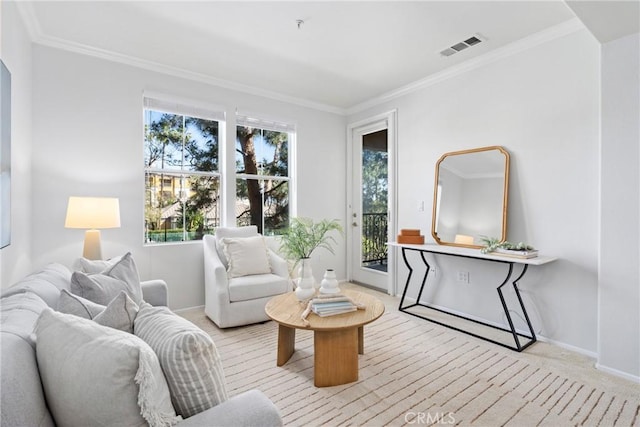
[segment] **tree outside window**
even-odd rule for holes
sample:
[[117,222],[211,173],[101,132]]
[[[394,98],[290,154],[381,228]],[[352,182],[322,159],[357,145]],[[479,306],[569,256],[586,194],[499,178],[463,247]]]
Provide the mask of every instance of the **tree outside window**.
[[289,148],[290,134],[286,132],[265,129],[243,125],[238,125],[236,136],[236,225],[256,225],[260,233],[268,235],[278,234],[289,225]]
[[145,119],[144,165],[145,169],[145,241],[151,243],[196,240],[200,240],[204,234],[211,232],[220,222],[219,128],[219,121],[146,109],[144,113]]

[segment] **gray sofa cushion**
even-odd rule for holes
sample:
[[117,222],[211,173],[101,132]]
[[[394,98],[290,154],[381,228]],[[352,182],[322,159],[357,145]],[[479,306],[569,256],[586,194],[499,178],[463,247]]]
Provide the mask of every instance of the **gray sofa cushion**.
[[180,423],[178,427],[200,427],[204,426],[211,427],[279,427],[283,425],[280,413],[277,408],[268,397],[258,390],[254,389],[235,396],[224,402],[205,411],[186,419]]
[[44,300],[48,306],[55,309],[58,305],[59,294],[61,289],[70,289],[71,271],[62,264],[52,263],[43,268],[43,269],[28,276],[3,291],[0,297],[4,297],[30,291],[34,293]]
[[154,280],[149,280],[141,282],[141,287],[144,301],[154,306],[168,306],[168,288],[166,283],[164,280],[156,279]]
[[34,293],[30,291],[13,295],[0,299],[0,321],[2,332],[10,332],[29,341],[34,326],[40,314],[48,305],[38,296]]
[[0,347],[2,362],[0,366],[0,376],[2,380],[2,393],[0,393],[0,425],[5,426],[55,426],[46,404],[38,369],[35,350],[29,342],[22,337],[3,330],[0,334]]
[[48,306],[42,299],[32,292],[22,292],[7,297],[0,300],[1,321],[0,326],[0,349],[1,353],[0,376],[2,380],[2,393],[0,393],[0,425],[5,426],[55,426],[46,404],[36,361],[35,347],[30,337],[34,325],[40,314]]

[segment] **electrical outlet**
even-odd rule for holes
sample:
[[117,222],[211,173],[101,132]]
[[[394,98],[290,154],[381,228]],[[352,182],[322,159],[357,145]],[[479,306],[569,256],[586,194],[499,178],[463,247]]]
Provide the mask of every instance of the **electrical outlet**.
[[458,283],[459,282],[468,284],[469,282],[469,273],[464,271],[458,271],[457,276]]

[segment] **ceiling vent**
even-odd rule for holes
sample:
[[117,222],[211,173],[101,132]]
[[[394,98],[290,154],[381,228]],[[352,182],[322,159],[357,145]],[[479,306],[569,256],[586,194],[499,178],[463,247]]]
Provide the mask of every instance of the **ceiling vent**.
[[445,49],[440,51],[440,55],[447,57],[466,49],[473,46],[477,45],[486,40],[487,39],[477,34],[472,36]]

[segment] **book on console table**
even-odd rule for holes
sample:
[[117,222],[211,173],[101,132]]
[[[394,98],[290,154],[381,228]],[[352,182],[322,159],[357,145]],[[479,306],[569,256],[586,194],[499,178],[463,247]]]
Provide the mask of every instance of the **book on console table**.
[[534,258],[538,256],[538,250],[528,250],[524,251],[514,250],[508,250],[499,248],[492,252],[497,255],[517,258],[524,259]]

